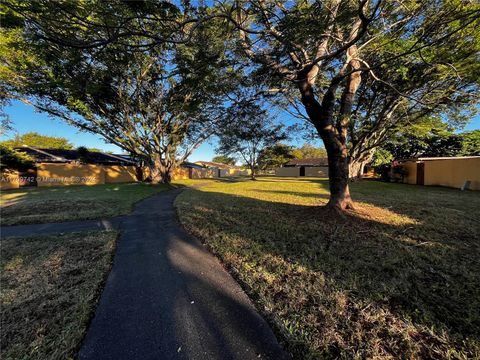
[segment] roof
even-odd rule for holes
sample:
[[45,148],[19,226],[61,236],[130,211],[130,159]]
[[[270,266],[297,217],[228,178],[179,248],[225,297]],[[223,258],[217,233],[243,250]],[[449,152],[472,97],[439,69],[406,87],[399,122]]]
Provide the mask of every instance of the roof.
[[[24,146],[22,147],[16,147],[15,150],[23,152],[32,157],[35,162],[40,163],[67,163],[76,161],[80,161],[81,156],[77,150],[56,149],[36,148],[28,146]],[[89,162],[97,164],[133,164],[134,162],[126,158],[115,155],[100,152],[88,151]]]
[[480,156],[461,156],[457,157],[420,157],[407,159],[403,159],[399,160],[400,162],[411,161],[425,161],[444,160],[453,160],[472,159],[476,159],[480,158]]
[[215,162],[202,161],[198,161],[194,163],[207,167],[212,167],[220,169],[235,169],[239,168],[238,166],[221,163]]
[[326,158],[307,158],[305,159],[293,159],[291,160],[286,164],[283,166],[290,167],[307,166],[307,167],[328,166],[328,159]]
[[186,168],[203,169],[204,169],[204,167],[195,163],[188,162],[184,162],[179,166]]
[[469,159],[480,158],[480,156],[463,156],[459,157],[420,157],[416,159],[420,161],[441,160],[454,160]]

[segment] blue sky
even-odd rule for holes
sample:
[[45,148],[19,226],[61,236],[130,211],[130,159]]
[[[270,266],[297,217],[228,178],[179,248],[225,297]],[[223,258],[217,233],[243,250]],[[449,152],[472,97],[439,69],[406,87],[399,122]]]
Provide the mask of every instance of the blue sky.
[[[26,132],[33,131],[46,135],[64,137],[70,140],[75,146],[82,146],[98,148],[107,151],[111,151],[117,153],[123,153],[120,149],[114,145],[108,144],[99,136],[79,131],[78,129],[59,120],[53,119],[45,114],[37,112],[30,106],[18,101],[14,101],[4,109],[12,121],[15,131],[21,134]],[[202,160],[206,161],[210,160],[215,155],[214,146],[214,140],[201,145],[190,157],[189,160],[194,161]],[[464,130],[471,130],[480,129],[480,116],[476,116],[467,126]],[[280,120],[285,123],[291,123],[294,121],[287,115],[281,113]],[[301,145],[304,141],[297,139],[290,142],[294,145]],[[9,137],[14,137],[14,132],[1,137],[2,140]],[[315,145],[320,146],[322,142],[318,141]]]

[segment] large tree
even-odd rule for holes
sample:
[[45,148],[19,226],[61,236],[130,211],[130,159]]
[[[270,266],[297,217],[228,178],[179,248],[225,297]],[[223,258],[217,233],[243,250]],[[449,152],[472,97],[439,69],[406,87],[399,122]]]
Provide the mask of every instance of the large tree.
[[463,156],[480,156],[480,130],[471,130],[473,131],[468,131],[461,134],[462,140],[462,150],[460,154]]
[[449,128],[440,120],[430,119],[430,123],[416,124],[411,125],[404,128],[399,131],[387,141],[382,144],[381,151],[387,151],[391,154],[391,158],[399,160],[413,158],[422,156],[427,157],[474,156],[480,154],[480,131],[476,131],[461,133],[456,132]]
[[235,158],[231,156],[221,155],[217,155],[212,158],[212,162],[224,164],[229,165],[235,165],[236,163],[236,158]]
[[[91,6],[81,3],[61,3],[58,9],[48,2],[36,4],[9,2],[9,16],[17,20],[11,22],[14,26],[1,29],[6,39],[1,48],[5,72],[0,71],[3,93],[12,98],[18,98],[53,116],[61,118],[83,130],[101,135],[108,141],[127,151],[148,165],[153,182],[169,182],[172,170],[189,156],[191,152],[212,134],[217,121],[221,120],[222,96],[234,82],[235,69],[227,67],[225,45],[218,26],[211,22],[201,25],[197,24],[195,33],[185,40],[183,31],[175,32],[178,27],[175,23],[184,21],[184,14],[179,7],[163,3],[153,6],[148,2],[113,2],[109,4],[100,1]],[[153,40],[147,35],[148,31],[157,35]],[[228,83],[223,80],[227,76],[231,79]]]
[[[363,166],[370,161],[377,148],[404,133],[409,137],[408,133],[417,132],[419,138],[424,133],[450,128],[462,128],[474,115],[478,110],[478,105],[480,86],[480,62],[476,58],[480,49],[480,33],[467,27],[450,36],[448,42],[431,48],[427,47],[391,62],[389,66],[376,69],[375,76],[364,80],[358,91],[350,122],[349,143],[350,175],[354,177],[362,173]],[[371,54],[368,63],[372,63],[383,57],[389,57],[388,53]],[[388,78],[388,82],[376,80]]]
[[[348,185],[349,173],[349,138],[355,135],[356,128],[351,121],[359,88],[365,84],[383,84],[407,99],[418,94],[403,94],[402,89],[395,90],[396,83],[390,84],[390,77],[381,77],[384,68],[404,75],[404,84],[411,85],[407,68],[412,64],[409,57],[412,53],[418,57],[428,54],[423,63],[425,71],[434,71],[439,66],[437,62],[429,63],[439,48],[443,57],[448,52],[456,52],[458,46],[470,44],[478,39],[480,7],[477,2],[445,0],[439,1],[405,1],[369,0],[350,1],[330,0],[321,2],[249,0],[223,4],[224,14],[237,27],[239,50],[257,66],[253,76],[265,80],[271,89],[290,94],[296,89],[301,107],[323,141],[327,150],[329,164],[330,196],[329,206],[336,209],[344,209],[353,207]],[[478,60],[476,53],[465,53],[471,63]],[[435,90],[419,81],[423,91],[431,91],[433,95]],[[387,111],[395,110],[395,103]]]
[[298,149],[295,149],[291,146],[282,143],[278,143],[271,146],[266,147],[260,151],[258,158],[258,165],[260,169],[265,170],[270,169],[274,169],[283,166],[296,156],[293,155],[293,152]]
[[235,155],[243,159],[245,164],[251,170],[251,179],[255,180],[258,167],[259,158],[265,148],[271,147],[283,140],[287,138],[282,125],[278,124],[274,124],[273,120],[268,116],[267,111],[254,101],[246,100],[240,100],[230,107],[227,112],[227,117],[228,121],[220,128],[217,134],[219,137],[219,144],[217,150],[220,154],[227,155]]
[[318,158],[323,158],[327,157],[327,153],[325,149],[321,147],[316,147],[310,144],[306,143],[304,143],[301,147],[293,149],[292,152],[293,157],[297,159]]
[[[441,99],[427,75],[427,87],[422,81],[423,77],[416,76],[414,82],[410,81],[409,67],[420,64],[419,69],[427,74],[435,73],[442,65],[450,71],[443,71],[445,78],[455,73],[456,63],[442,62],[442,58],[450,59],[451,54],[457,53],[471,64],[478,64],[478,36],[480,5],[474,1],[450,0],[431,1],[361,0],[356,1],[328,0],[322,2],[251,0],[235,1],[225,0],[207,8],[202,2],[193,7],[191,2],[182,2],[180,7],[165,2],[159,3],[146,1],[130,2],[121,1],[84,3],[66,2],[60,3],[44,1],[32,3],[9,0],[6,5],[29,20],[36,36],[40,39],[77,48],[103,48],[113,44],[121,45],[132,51],[149,49],[167,44],[187,43],[208,20],[225,19],[237,29],[238,49],[256,66],[250,77],[269,85],[269,93],[276,91],[289,95],[295,90],[299,95],[293,107],[301,106],[323,141],[328,154],[331,197],[329,206],[338,209],[353,207],[348,186],[349,168],[354,160],[365,160],[352,148],[358,129],[363,129],[362,134],[381,134],[387,127],[384,120],[409,107],[389,98],[384,98],[388,107],[372,127],[368,117],[366,124],[351,124],[354,116],[362,117],[365,110],[357,111],[358,91],[365,84],[369,89],[382,84],[403,99],[409,99],[435,109],[435,104],[444,105],[443,101],[425,103],[425,94],[430,92],[434,98]],[[390,79],[394,74],[403,75],[403,85]],[[85,28],[91,30],[87,36],[80,36]],[[473,90],[467,84],[460,92]],[[445,97],[456,98],[447,92]]]

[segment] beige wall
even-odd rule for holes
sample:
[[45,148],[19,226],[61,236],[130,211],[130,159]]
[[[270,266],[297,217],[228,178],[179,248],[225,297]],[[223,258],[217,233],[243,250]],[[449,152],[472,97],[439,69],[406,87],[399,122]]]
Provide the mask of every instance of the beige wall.
[[136,174],[136,166],[104,166],[105,176],[105,183],[119,183],[134,182],[138,181]]
[[308,177],[320,177],[324,178],[328,177],[328,167],[326,166],[322,166],[324,167],[305,167],[305,176]]
[[181,167],[179,167],[174,170],[172,174],[172,180],[178,180],[185,179],[189,179],[189,169]]
[[[112,166],[69,164],[37,164],[37,183],[38,187],[57,186],[80,185],[95,185],[109,183],[136,182],[137,180],[135,166]],[[19,176],[18,172],[10,171],[3,171],[1,175],[0,189],[5,190],[19,188]],[[192,178],[196,179],[207,178],[214,178],[218,176],[218,169],[191,169]],[[190,178],[190,169],[179,167],[173,171],[172,179],[177,180]],[[144,167],[144,173],[145,179],[149,174],[149,169]]]
[[5,170],[0,173],[0,190],[16,189],[19,188],[19,175],[18,171],[10,170]]
[[471,180],[470,189],[475,190],[480,190],[480,156],[479,158],[459,159],[452,160],[448,159],[444,160],[428,160],[424,161],[425,165],[425,185],[437,185],[457,188],[461,188],[466,180]]
[[[172,180],[190,179],[189,178],[189,169],[181,167],[177,167],[179,168],[174,169],[172,173]],[[150,175],[150,168],[146,167],[144,167],[143,172],[143,179],[147,179]]]
[[96,165],[61,164],[37,164],[37,183],[39,187],[48,186],[71,185],[90,185],[105,184],[105,172],[102,165]]
[[247,176],[251,174],[251,170],[249,169],[229,169],[228,172],[228,176]]
[[404,183],[411,184],[416,184],[417,180],[417,162],[415,161],[406,161],[401,163],[402,167],[407,171],[407,175],[404,179]]
[[229,177],[244,176],[248,176],[251,174],[251,170],[249,169],[219,169],[220,177]]
[[192,169],[192,179],[207,178],[214,178],[218,176],[218,172],[217,169]]
[[282,168],[277,168],[275,171],[275,176],[293,177],[298,176],[300,175],[300,171],[298,167],[280,167]]

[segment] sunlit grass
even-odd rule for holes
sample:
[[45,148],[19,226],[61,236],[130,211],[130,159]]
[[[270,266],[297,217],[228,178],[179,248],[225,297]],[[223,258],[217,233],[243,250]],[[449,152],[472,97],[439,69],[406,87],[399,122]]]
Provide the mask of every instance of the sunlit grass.
[[232,184],[218,183],[196,190],[188,190],[177,199],[180,218],[186,228],[204,240],[240,281],[272,324],[297,359],[316,358],[421,358],[480,358],[480,222],[480,193],[441,188],[390,184],[368,181],[353,183],[351,189],[358,208],[342,218],[336,217],[322,207],[328,200],[328,182],[324,180],[289,178],[262,178],[258,180]]
[[159,192],[171,188],[166,185],[153,185],[138,183],[131,184],[113,184],[89,186],[76,186],[33,188],[3,191],[0,197],[2,206],[1,213],[1,225],[8,225],[65,221],[104,218],[129,213],[135,202]]
[[79,346],[95,308],[103,282],[110,267],[117,234],[113,232],[84,233],[23,238],[5,238],[0,241],[2,250],[1,263],[1,287],[0,292],[1,314],[1,347],[0,351],[2,359],[68,359],[73,357]]

